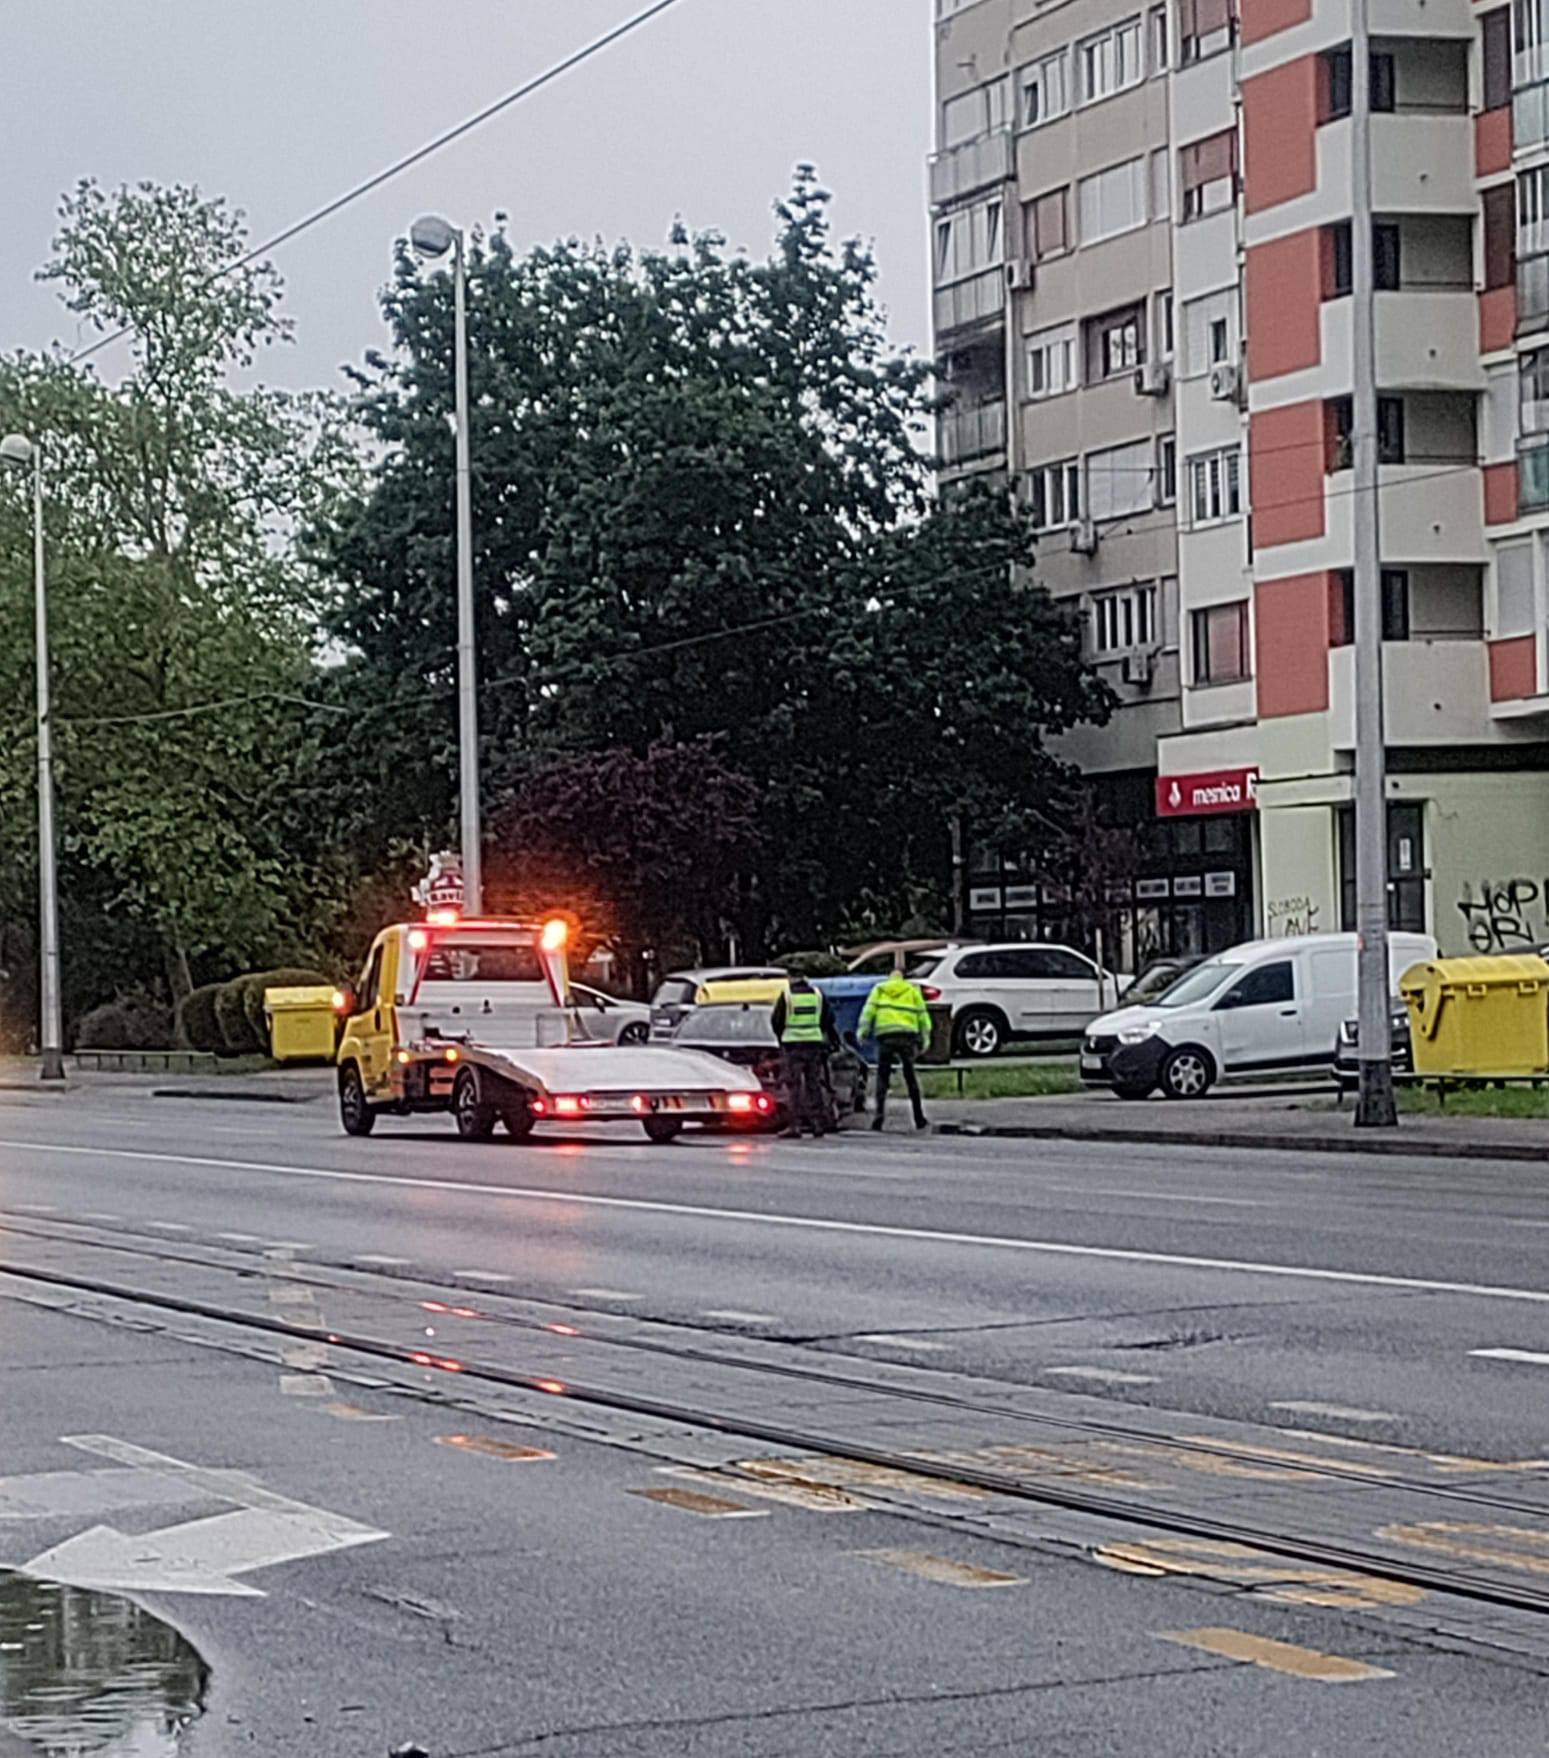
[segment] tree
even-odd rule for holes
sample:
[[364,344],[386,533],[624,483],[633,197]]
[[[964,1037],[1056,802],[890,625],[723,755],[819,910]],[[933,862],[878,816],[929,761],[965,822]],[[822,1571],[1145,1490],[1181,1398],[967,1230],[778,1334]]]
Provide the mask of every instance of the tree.
[[[727,767],[756,783],[768,858],[738,886],[734,917],[748,947],[808,945],[946,896],[948,815],[963,805],[1012,817],[1034,808],[1061,775],[1046,738],[1108,709],[1108,694],[1082,665],[1075,622],[1031,583],[1032,544],[1025,520],[1000,496],[933,502],[923,440],[932,406],[928,368],[890,349],[873,298],[874,262],[859,244],[834,245],[825,193],[806,169],[778,211],[776,248],[765,263],[727,254],[719,238],[678,232],[660,254],[562,244],[518,258],[501,232],[470,243],[469,321],[481,727],[487,773],[524,774],[560,758],[714,739]],[[359,373],[364,418],[384,457],[369,495],[319,538],[340,580],[330,628],[351,655],[346,671],[353,700],[383,705],[359,718],[358,760],[396,778],[404,817],[362,823],[363,839],[442,835],[451,818],[454,773],[450,291],[445,276],[419,277],[403,253],[385,306],[397,348]]]
[[[72,937],[68,979],[77,987],[107,943],[103,919],[136,925],[160,951],[158,977],[177,995],[189,988],[192,964],[207,955],[229,967],[301,955],[323,926],[317,764],[326,722],[304,704],[314,679],[320,579],[295,542],[349,476],[353,456],[331,401],[229,383],[288,332],[273,271],[247,259],[242,216],[189,190],[143,186],[108,194],[87,181],[63,201],[54,258],[41,273],[60,287],[66,307],[106,340],[122,331],[131,364],[114,385],[60,351],[0,361],[0,425],[36,435],[45,453],[63,905],[87,895],[96,912],[83,938]],[[19,482],[0,482],[0,628],[6,697],[23,715],[32,690],[30,514]],[[5,917],[32,917],[33,750],[14,735],[0,754],[0,869]]]

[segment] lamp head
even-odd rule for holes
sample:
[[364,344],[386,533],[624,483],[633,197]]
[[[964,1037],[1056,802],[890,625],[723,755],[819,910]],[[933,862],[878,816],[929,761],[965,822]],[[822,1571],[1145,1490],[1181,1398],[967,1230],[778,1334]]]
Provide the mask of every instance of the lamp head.
[[424,258],[440,258],[452,247],[458,234],[449,222],[438,216],[422,216],[413,223],[410,229],[410,242],[417,254]]
[[0,439],[0,461],[21,466],[31,465],[34,457],[34,446],[32,441],[20,433],[11,433]]

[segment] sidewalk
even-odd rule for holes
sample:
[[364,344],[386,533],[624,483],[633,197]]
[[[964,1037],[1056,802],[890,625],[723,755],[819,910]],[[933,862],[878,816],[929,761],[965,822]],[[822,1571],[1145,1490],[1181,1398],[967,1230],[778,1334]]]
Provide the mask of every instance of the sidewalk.
[[41,1082],[37,1058],[0,1057],[0,1098],[16,1095],[46,1099],[113,1091],[129,1091],[148,1096],[278,1103],[304,1103],[333,1095],[334,1071],[331,1066],[279,1067],[258,1072],[202,1074],[82,1071],[71,1056],[66,1058],[67,1078],[62,1082]]
[[1192,1101],[1124,1101],[1105,1093],[1042,1098],[934,1102],[929,1108],[931,1121],[943,1135],[1033,1139],[1064,1139],[1119,1143],[1506,1160],[1549,1163],[1549,1120],[1403,1115],[1396,1130],[1357,1130],[1350,1104],[1339,1110],[1331,1097],[1261,1090],[1229,1093]]

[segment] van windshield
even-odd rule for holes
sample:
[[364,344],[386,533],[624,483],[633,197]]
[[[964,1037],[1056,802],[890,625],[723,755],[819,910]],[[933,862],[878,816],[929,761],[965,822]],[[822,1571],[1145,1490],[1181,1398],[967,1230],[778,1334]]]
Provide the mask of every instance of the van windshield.
[[1206,999],[1240,973],[1243,967],[1240,963],[1210,960],[1189,970],[1160,995],[1152,999],[1147,1005],[1162,1008],[1171,1008],[1187,1006]]

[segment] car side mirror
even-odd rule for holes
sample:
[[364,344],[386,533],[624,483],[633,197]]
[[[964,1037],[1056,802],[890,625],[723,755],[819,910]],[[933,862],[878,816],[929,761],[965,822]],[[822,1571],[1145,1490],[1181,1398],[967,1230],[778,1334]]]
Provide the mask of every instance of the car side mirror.
[[1223,1011],[1236,1009],[1243,1004],[1243,996],[1240,990],[1235,989],[1228,992],[1217,1005],[1217,1010]]

